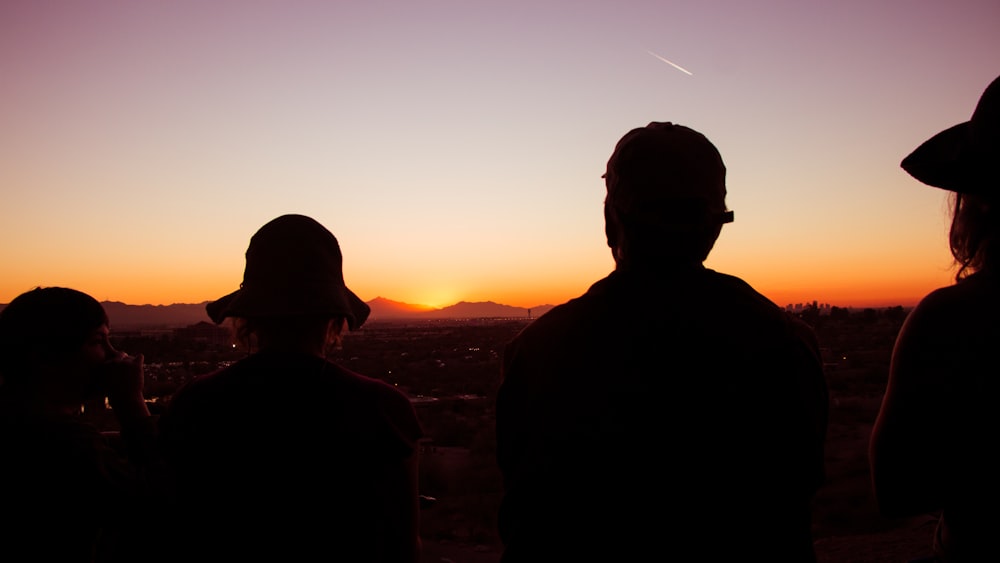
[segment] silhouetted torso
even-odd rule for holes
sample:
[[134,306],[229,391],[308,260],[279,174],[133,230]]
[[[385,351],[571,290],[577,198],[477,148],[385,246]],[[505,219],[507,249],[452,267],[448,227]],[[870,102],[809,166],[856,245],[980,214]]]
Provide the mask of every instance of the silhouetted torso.
[[911,516],[921,511],[941,513],[933,550],[948,561],[980,561],[984,554],[996,551],[995,539],[1000,520],[1000,480],[1000,462],[996,453],[1000,424],[996,401],[1000,391],[997,351],[1000,345],[1000,280],[993,273],[979,272],[954,285],[937,289],[924,298],[908,317],[897,339],[890,390],[873,435],[873,452],[876,492],[886,513]]
[[943,425],[940,443],[949,462],[946,499],[943,508],[943,541],[949,542],[952,550],[977,555],[996,551],[995,534],[1000,525],[1000,461],[996,447],[1000,436],[1000,414],[996,401],[1000,394],[1000,361],[996,355],[1000,347],[1000,278],[982,273],[973,276],[956,286],[953,310],[965,310],[955,336],[964,338],[956,353],[958,364],[953,372],[941,374],[949,379],[943,400],[946,410],[941,416]]
[[823,442],[826,420],[826,388],[816,347],[809,330],[795,323],[777,307],[738,278],[699,268],[619,271],[594,284],[585,295],[555,308],[524,329],[504,353],[504,378],[497,400],[497,454],[506,490],[499,516],[500,534],[506,545],[504,563],[555,560],[625,560],[688,552],[700,560],[734,560],[748,557],[779,561],[812,560],[809,499],[823,481]]
[[174,396],[160,419],[164,455],[177,473],[176,516],[185,521],[176,540],[179,560],[210,559],[237,560],[275,557],[279,560],[294,560],[296,556],[354,561],[377,560],[380,514],[376,503],[386,468],[411,454],[422,432],[407,397],[388,384],[356,374],[312,355],[260,352],[218,372],[193,381]]
[[3,512],[3,523],[0,527],[0,561],[54,561],[77,562],[105,560],[116,546],[112,540],[118,529],[116,519],[128,515],[134,515],[139,505],[136,473],[130,465],[94,427],[71,415],[45,415],[20,409],[17,405],[2,405],[0,409],[0,480],[0,508]]

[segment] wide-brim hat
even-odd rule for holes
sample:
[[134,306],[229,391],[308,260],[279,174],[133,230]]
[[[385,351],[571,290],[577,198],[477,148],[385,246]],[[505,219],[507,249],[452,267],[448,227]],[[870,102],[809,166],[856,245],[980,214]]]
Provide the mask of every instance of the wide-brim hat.
[[960,193],[1000,195],[1000,181],[995,170],[1000,163],[1000,77],[996,77],[986,89],[979,100],[970,120],[950,127],[931,137],[902,160],[901,167],[912,176],[924,184]]
[[245,255],[246,262],[243,280],[238,289],[206,305],[206,309],[211,319],[218,324],[228,317],[279,317],[313,315],[344,316],[347,320],[350,331],[358,329],[368,318],[371,308],[345,285],[343,275],[343,259],[338,241],[330,231],[313,219],[303,215],[289,214],[275,218],[260,228],[252,237]]

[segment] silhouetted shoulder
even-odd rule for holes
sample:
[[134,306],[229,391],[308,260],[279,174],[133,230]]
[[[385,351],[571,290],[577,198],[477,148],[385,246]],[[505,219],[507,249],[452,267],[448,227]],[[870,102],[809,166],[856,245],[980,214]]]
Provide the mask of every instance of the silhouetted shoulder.
[[715,271],[710,269],[706,269],[706,277],[713,282],[716,287],[711,287],[708,291],[731,296],[736,302],[744,304],[748,308],[758,310],[761,314],[779,317],[787,317],[783,309],[744,280],[736,276]]
[[[339,365],[311,355],[260,352],[225,368],[192,380],[175,394],[161,416],[161,432],[169,439],[175,431],[187,433],[181,427],[217,427],[221,431],[227,427],[229,419],[241,420],[247,426],[242,432],[249,432],[252,425],[292,428],[299,424],[310,435],[338,431],[351,441],[374,440],[386,447],[394,443],[400,454],[408,455],[422,436],[422,431],[409,398],[401,391],[385,382],[356,373]],[[257,418],[249,419],[243,415],[248,409],[257,412]]]
[[923,315],[927,315],[947,317],[948,315],[966,317],[977,312],[985,314],[1000,307],[1000,279],[996,276],[986,272],[981,272],[972,275],[955,284],[936,289],[925,296],[915,308],[914,312]]
[[955,351],[968,347],[971,342],[995,336],[998,330],[997,318],[1000,313],[1000,283],[995,277],[979,272],[956,284],[936,289],[925,296],[908,315],[901,330],[900,335],[904,345],[908,342],[917,342],[919,347],[929,345],[928,353],[939,350],[949,342]]
[[[285,354],[261,352],[221,369],[189,381],[175,396],[181,401],[185,396],[206,393],[216,393],[222,390],[231,390],[241,388],[269,387],[273,391],[289,385],[300,385],[319,390],[371,396],[397,403],[409,401],[405,395],[395,387],[383,381],[360,374],[335,363],[307,354]],[[307,401],[310,397],[303,395],[300,400]]]
[[[555,307],[522,330],[522,338],[556,330],[572,332],[592,329],[593,323],[599,320],[610,330],[646,325],[656,319],[684,316],[718,320],[735,328],[751,322],[760,330],[762,323],[777,328],[795,320],[791,316],[741,278],[702,267],[679,270],[675,269],[632,271],[615,271],[592,285],[585,294]],[[812,328],[799,326],[808,334]],[[584,318],[588,321],[582,324],[577,321]]]

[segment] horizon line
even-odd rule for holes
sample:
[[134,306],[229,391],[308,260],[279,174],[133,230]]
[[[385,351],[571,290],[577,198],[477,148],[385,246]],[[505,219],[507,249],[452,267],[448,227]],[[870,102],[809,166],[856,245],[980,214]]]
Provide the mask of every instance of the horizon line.
[[[859,305],[855,304],[847,305],[840,305],[827,301],[813,299],[795,302],[784,305],[772,300],[780,308],[787,309],[799,306],[805,308],[814,304],[821,309],[827,308],[862,309],[879,309],[896,307],[911,308],[915,307],[918,300],[909,299],[891,302],[884,300],[879,304]],[[531,309],[547,307],[555,307],[563,303],[546,303],[530,306],[511,305],[493,300],[485,300],[475,301],[461,300],[449,305],[438,307],[424,304],[408,303],[379,296],[363,302],[369,304],[378,300],[386,301],[408,307],[424,308],[428,311],[438,311],[462,304],[492,304],[520,309]],[[137,307],[160,307],[202,305],[212,302],[214,300],[208,300],[197,302],[175,302],[167,304],[137,303],[128,303],[120,300],[104,299],[100,303],[112,303]],[[1,306],[7,306],[4,302]]]

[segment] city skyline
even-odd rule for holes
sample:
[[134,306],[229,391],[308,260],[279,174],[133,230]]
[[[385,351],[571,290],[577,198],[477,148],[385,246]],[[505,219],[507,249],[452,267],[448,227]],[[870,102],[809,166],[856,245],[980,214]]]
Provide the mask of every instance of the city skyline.
[[611,1],[407,2],[342,3],[305,1],[140,3],[106,0],[95,3],[0,3],[0,75],[5,77],[0,114],[0,265],[0,304],[36,286],[71,286],[104,301],[159,305],[211,301],[239,287],[248,239],[265,222],[286,212],[310,215],[330,229],[342,243],[346,284],[365,301],[380,297],[438,308],[459,302],[493,301],[523,308],[566,302],[614,269],[603,231],[604,166],[617,140],[629,129],[654,121],[673,121],[701,131],[719,148],[727,167],[728,202],[736,221],[726,226],[705,266],[741,277],[779,305],[816,300],[846,307],[911,305],[936,287],[954,283],[947,241],[947,192],[919,184],[899,167],[900,160],[928,137],[970,117],[983,88],[1000,73],[1000,4],[994,0],[792,3],[779,0],[688,2]]

